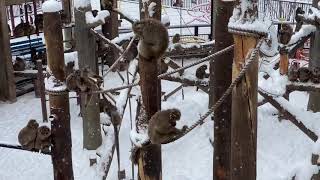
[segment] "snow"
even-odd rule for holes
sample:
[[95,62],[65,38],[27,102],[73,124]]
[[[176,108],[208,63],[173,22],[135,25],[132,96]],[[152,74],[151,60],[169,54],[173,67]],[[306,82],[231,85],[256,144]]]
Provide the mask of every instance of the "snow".
[[148,7],[149,17],[153,17],[153,16],[155,12],[154,10],[156,5],[158,5],[154,2],[151,2]]
[[149,137],[147,133],[137,133],[136,130],[131,130],[130,133],[130,139],[133,144],[138,147],[142,147],[145,143],[149,141]]
[[49,91],[56,92],[63,91],[67,90],[67,88],[64,82],[60,82],[59,80],[55,79],[55,77],[53,76],[51,76],[44,79],[45,86],[45,89]]
[[55,1],[57,0],[49,0],[45,1],[42,5],[42,10],[45,14],[46,11],[47,13],[54,12],[58,12],[62,10],[62,6],[61,2]]
[[84,8],[89,6],[90,4],[90,0],[74,0],[74,7],[78,9],[80,8]]
[[297,32],[293,34],[288,44],[291,45],[289,44],[294,44],[300,40],[302,38],[307,36],[313,32],[317,31],[316,30],[316,27],[312,25],[302,25],[301,29]]
[[85,13],[86,19],[86,23],[89,24],[99,23],[100,22],[105,23],[105,17],[106,19],[109,15],[110,17],[110,14],[108,10],[101,10],[103,11],[99,11],[96,17],[94,17],[91,11],[89,11]]

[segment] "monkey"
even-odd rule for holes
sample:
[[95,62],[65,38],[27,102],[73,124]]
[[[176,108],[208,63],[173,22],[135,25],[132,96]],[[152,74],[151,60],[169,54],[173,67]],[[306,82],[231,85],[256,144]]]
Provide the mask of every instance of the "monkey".
[[207,68],[207,65],[203,65],[199,67],[196,71],[196,76],[198,79],[202,79],[210,77],[209,76],[209,74],[205,72]]
[[43,31],[43,14],[37,14],[35,17],[34,22],[36,29],[36,33],[40,33],[38,32]]
[[303,19],[298,15],[302,15],[305,14],[305,10],[304,12],[303,9],[300,7],[299,6],[296,10],[295,15],[295,19],[297,23],[296,22],[295,32],[298,32],[301,28],[303,24]]
[[26,36],[33,34],[35,32],[35,28],[27,22],[25,24],[22,20],[22,22],[16,26],[13,30],[13,33],[15,37],[19,37]]
[[172,41],[173,44],[178,43],[179,43],[180,39],[180,33],[179,35],[178,33],[174,35]]
[[138,44],[138,51],[141,56],[147,59],[157,59],[157,60],[163,55],[166,50],[168,46],[169,41],[168,32],[164,25],[159,21],[151,18],[148,18],[143,20],[139,21],[133,23],[132,28],[132,29],[134,33],[140,40]]
[[113,5],[113,1],[111,0],[104,0],[100,2],[102,3],[101,4],[103,8],[107,10],[112,9]]
[[311,81],[314,83],[320,83],[320,68],[319,67],[315,67],[311,69]]
[[281,28],[279,31],[279,42],[283,44],[288,44],[290,40],[292,35],[293,35],[293,31],[292,27],[288,24],[283,24],[282,23]]
[[188,127],[184,125],[182,129],[178,129],[174,126],[176,126],[176,121],[180,120],[181,114],[180,110],[176,109],[169,109],[165,110],[159,111],[153,115],[149,121],[148,126],[148,133],[150,140],[152,144],[161,144],[170,142],[174,137],[183,133],[187,128]]
[[36,120],[32,119],[30,119],[26,126],[20,130],[19,134],[18,135],[18,140],[21,145],[23,149],[31,150],[34,149],[35,145],[35,142],[37,134],[37,130],[39,126],[39,125]]
[[299,67],[299,63],[297,62],[293,62],[293,63],[290,67],[288,73],[288,79],[291,81],[297,81],[299,76],[298,71]]
[[310,79],[310,75],[311,73],[309,69],[305,67],[301,67],[300,69],[299,67],[298,73],[299,77],[299,81],[302,82],[306,82]]
[[45,151],[49,151],[49,147],[51,146],[51,131],[49,127],[45,126],[39,126],[37,130],[37,135],[35,143],[35,149],[38,150]]
[[25,62],[22,58],[18,57],[16,57],[15,64],[14,62],[13,67],[14,71],[24,71],[26,66]]
[[68,62],[65,66],[64,70],[65,72],[65,76],[68,77],[72,72],[73,74],[74,70],[75,62],[73,61]]

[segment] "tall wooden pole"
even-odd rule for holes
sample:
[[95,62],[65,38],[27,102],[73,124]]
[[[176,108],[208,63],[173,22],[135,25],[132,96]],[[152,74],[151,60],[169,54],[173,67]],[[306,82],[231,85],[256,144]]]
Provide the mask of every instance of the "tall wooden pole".
[[[86,22],[85,13],[92,10],[91,6],[89,3],[87,7],[75,7],[75,32],[76,48],[78,52],[78,60],[80,69],[88,68],[92,71],[98,74],[98,66],[96,58],[96,41],[95,36],[90,33],[91,26],[90,28]],[[99,96],[98,94],[93,94],[90,101],[86,102],[86,96],[81,94],[81,112],[83,120],[83,145],[85,149],[91,150],[95,150],[101,145],[102,141],[100,121]]]
[[[66,26],[67,25],[71,23],[72,16],[71,9],[71,4],[70,0],[63,0],[62,3],[63,12],[64,16],[63,22]],[[72,28],[65,28],[64,27],[63,32],[64,41],[68,41],[64,43],[65,48],[70,49],[68,48],[72,48],[72,42],[71,44],[72,38]]]
[[[256,59],[250,66],[241,82],[233,89],[232,96],[232,105],[231,138],[231,180],[256,180],[256,156],[257,134],[257,100],[258,66],[258,60]],[[254,37],[235,34],[234,37],[235,46],[234,51],[234,60],[232,78],[234,79],[238,76],[240,71],[242,68],[246,58],[251,49],[255,48],[258,40]],[[255,19],[257,15],[257,0],[244,0],[252,4],[253,9],[248,9],[244,12],[240,13],[246,14],[248,19]]]
[[16,91],[15,80],[13,70],[12,59],[10,47],[9,33],[8,28],[5,2],[2,0],[0,2],[0,56],[0,101],[5,101],[10,100],[8,101],[15,102],[16,100]]
[[[230,171],[231,149],[231,107],[232,101],[230,95],[225,101],[214,113],[214,134],[213,171],[213,180],[231,180]],[[210,63],[210,95],[211,106],[220,98],[230,85],[232,78],[233,51],[230,51],[214,59],[216,63]],[[225,2],[221,0],[214,0],[215,8],[214,6],[215,11],[214,16],[215,22],[218,26],[213,25],[215,41],[214,50],[216,52],[229,46],[233,44],[233,39],[232,34],[228,32],[228,23],[233,11],[233,2]]]
[[[69,95],[66,89],[61,89],[52,93],[52,89],[46,86],[46,90],[48,91],[49,95],[49,99],[50,113],[55,118],[51,121],[52,139],[52,146],[51,150],[52,154],[52,159],[54,171],[54,180],[73,180],[72,157],[71,149],[72,145],[71,137],[70,122]],[[65,82],[64,61],[63,41],[62,32],[62,25],[59,12],[44,12],[44,33],[47,51],[48,66],[51,72],[50,73],[56,80],[61,82]]]
[[[119,35],[118,29],[119,25],[118,18],[118,13],[110,11],[110,18],[106,19],[105,25],[104,23],[102,26],[102,32],[105,37],[109,39],[113,39]],[[117,0],[112,0],[112,6],[113,8],[117,8]],[[102,9],[105,9],[103,8],[105,7],[101,6]],[[100,0],[103,1],[105,0]]]
[[[143,104],[145,108],[148,120],[154,114],[161,109],[161,81],[157,78],[160,66],[160,59],[147,59],[139,54],[139,70],[141,91]],[[138,165],[138,175],[140,180],[162,180],[162,176],[161,145],[151,145],[146,148],[141,149],[139,156]],[[142,19],[147,17],[156,19],[161,20],[161,0],[156,0],[155,14],[151,17],[150,17],[145,8],[145,15],[141,16],[141,20]]]

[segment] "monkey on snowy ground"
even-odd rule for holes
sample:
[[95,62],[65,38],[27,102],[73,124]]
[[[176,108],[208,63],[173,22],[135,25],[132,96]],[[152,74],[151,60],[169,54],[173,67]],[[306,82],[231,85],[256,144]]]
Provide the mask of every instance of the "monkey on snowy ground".
[[49,127],[45,126],[40,126],[37,130],[37,135],[35,143],[35,149],[43,151],[49,151],[49,147],[51,146],[51,131]]
[[203,65],[199,67],[196,71],[196,76],[198,79],[202,79],[207,78],[210,76],[208,75],[210,74],[206,73],[207,67],[207,65]]
[[26,65],[23,59],[19,57],[16,57],[15,64],[14,62],[13,67],[14,71],[24,71],[26,66]]
[[35,145],[35,141],[37,136],[37,132],[39,125],[36,120],[32,119],[31,119],[25,127],[21,129],[18,135],[18,140],[21,145],[23,149],[31,150],[34,149]]
[[147,59],[158,59],[163,55],[166,50],[168,46],[169,40],[168,32],[165,26],[159,21],[151,18],[148,18],[143,20],[135,22],[132,26],[132,29],[134,33],[140,40],[138,46],[138,51],[142,57],[146,58]]

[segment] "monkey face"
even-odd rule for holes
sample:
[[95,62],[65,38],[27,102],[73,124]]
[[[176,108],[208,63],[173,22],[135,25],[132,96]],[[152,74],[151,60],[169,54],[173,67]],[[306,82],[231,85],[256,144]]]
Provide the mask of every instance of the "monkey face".
[[174,122],[174,127],[176,122],[175,121],[179,120],[181,116],[181,112],[177,109],[172,109],[169,116],[171,117],[169,117],[171,121],[169,122]]
[[36,129],[40,126],[39,125],[36,120],[32,119],[30,120],[29,121],[27,125],[27,126],[32,129]]
[[42,126],[38,128],[38,133],[45,137],[49,137],[51,135],[51,131],[49,127],[45,126]]
[[132,25],[132,29],[135,35],[136,35],[140,38],[142,38],[142,34],[144,25],[144,22],[142,21],[138,21],[136,22]]

